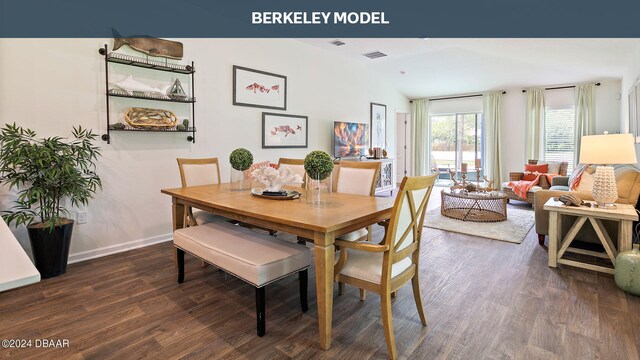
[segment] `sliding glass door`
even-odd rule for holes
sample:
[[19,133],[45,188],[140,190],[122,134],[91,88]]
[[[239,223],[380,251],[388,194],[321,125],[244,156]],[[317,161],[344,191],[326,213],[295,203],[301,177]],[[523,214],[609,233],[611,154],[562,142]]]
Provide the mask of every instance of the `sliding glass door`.
[[467,180],[476,181],[476,163],[482,168],[483,158],[483,124],[482,113],[455,113],[430,116],[431,126],[431,167],[434,172],[437,168],[441,174],[439,178],[440,182],[450,179],[449,170],[455,171],[458,177],[464,165],[467,169]]

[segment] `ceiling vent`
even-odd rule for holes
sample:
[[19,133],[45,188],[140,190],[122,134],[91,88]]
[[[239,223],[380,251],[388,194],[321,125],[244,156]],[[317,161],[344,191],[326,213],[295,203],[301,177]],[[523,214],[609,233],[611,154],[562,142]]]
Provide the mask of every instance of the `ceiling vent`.
[[387,56],[388,55],[379,51],[374,51],[372,52],[371,52],[363,54],[362,55],[370,59],[375,59]]
[[336,39],[337,40],[330,41],[329,44],[336,46],[341,46],[346,44],[346,43],[340,40]]

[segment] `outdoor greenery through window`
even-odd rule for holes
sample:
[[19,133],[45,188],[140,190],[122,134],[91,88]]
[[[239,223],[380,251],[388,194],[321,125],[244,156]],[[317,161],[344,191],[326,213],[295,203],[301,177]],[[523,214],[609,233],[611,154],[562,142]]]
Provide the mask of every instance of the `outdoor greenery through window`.
[[575,116],[574,107],[569,108],[553,109],[546,108],[545,113],[545,129],[544,144],[545,160],[550,161],[564,161],[568,162],[568,169],[569,173],[573,169],[574,165],[575,137]]
[[476,158],[483,162],[483,118],[482,113],[458,113],[452,114],[434,115],[430,116],[431,126],[431,168],[435,171],[436,167],[441,173],[439,180],[450,178],[448,170],[452,169],[459,173],[462,163],[466,163],[468,171],[467,179],[475,182],[476,176]]

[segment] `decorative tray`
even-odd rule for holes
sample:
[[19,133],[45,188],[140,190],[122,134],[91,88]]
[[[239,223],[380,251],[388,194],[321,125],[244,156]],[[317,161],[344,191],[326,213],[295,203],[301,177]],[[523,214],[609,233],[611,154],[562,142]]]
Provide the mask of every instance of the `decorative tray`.
[[287,195],[285,196],[279,195],[273,196],[275,195],[263,195],[264,188],[252,188],[251,191],[252,195],[262,198],[264,198],[272,200],[291,200],[300,198],[301,194],[300,192],[291,190],[287,190]]

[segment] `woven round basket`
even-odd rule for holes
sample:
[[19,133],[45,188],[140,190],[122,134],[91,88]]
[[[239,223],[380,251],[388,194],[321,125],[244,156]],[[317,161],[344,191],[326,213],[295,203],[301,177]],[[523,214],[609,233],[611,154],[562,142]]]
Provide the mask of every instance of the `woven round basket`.
[[129,108],[125,114],[125,121],[131,126],[135,128],[146,129],[160,128],[165,129],[175,127],[178,121],[177,116],[172,112],[167,110],[143,108]]

